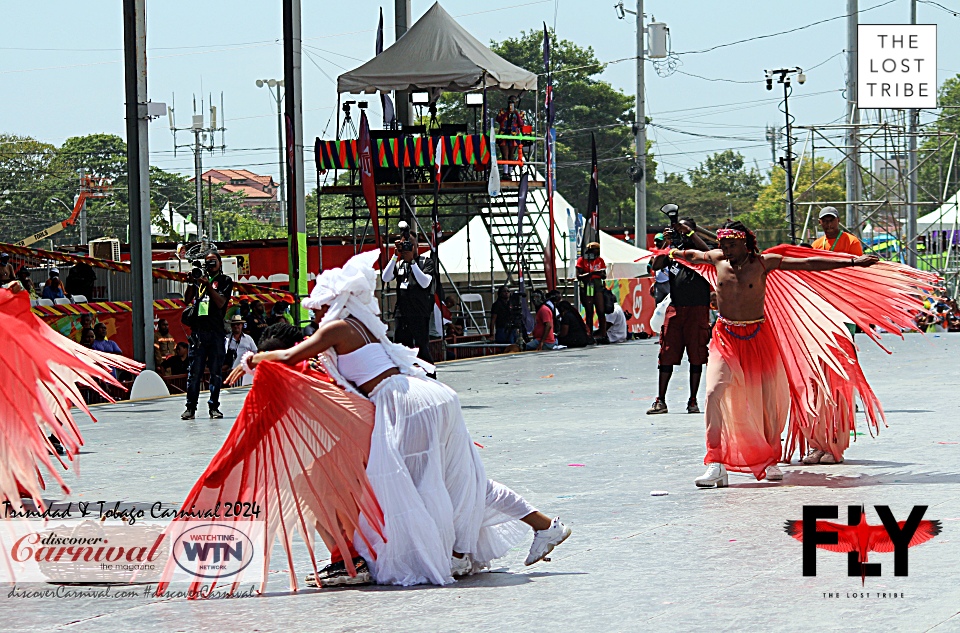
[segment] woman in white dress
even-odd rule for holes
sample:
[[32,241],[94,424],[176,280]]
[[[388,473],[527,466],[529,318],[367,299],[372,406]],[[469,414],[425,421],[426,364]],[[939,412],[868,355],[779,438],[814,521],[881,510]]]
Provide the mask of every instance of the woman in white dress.
[[[360,527],[377,555],[372,557],[361,537],[353,541],[364,561],[358,562],[356,578],[343,573],[341,565],[332,565],[307,582],[327,586],[373,580],[380,584],[447,584],[456,576],[477,572],[519,542],[526,530],[521,521],[536,532],[526,565],[542,560],[571,534],[570,528],[540,512],[507,487],[487,479],[482,462],[466,428],[456,392],[425,375],[435,369],[415,356],[417,351],[388,341],[374,295],[377,251],[356,256],[342,268],[323,272],[303,306],[314,310],[321,327],[297,347],[247,356],[242,363],[251,369],[264,360],[293,365],[321,354],[326,370],[342,387],[368,398],[375,406],[375,420],[366,472],[383,511],[386,542],[363,522]],[[234,371],[232,381],[240,376]]]

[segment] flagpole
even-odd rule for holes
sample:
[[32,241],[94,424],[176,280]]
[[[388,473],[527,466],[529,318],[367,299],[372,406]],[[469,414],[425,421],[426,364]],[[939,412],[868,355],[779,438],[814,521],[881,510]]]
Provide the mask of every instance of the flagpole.
[[548,252],[545,263],[547,288],[551,291],[556,289],[557,279],[556,262],[555,225],[553,185],[553,164],[552,157],[553,153],[551,129],[553,123],[551,114],[552,110],[552,75],[549,60],[549,52],[550,46],[549,33],[544,22],[544,60],[547,83],[545,90],[545,114],[546,124],[545,145],[546,169],[546,185],[549,219],[549,225]]

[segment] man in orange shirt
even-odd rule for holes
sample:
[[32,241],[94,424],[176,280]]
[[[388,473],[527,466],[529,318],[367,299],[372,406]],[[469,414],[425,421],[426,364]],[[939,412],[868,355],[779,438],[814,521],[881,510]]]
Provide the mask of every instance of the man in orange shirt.
[[[855,256],[863,256],[862,244],[853,234],[841,229],[837,210],[830,205],[822,209],[819,215],[819,223],[825,234],[812,243],[812,248],[845,253]],[[822,424],[815,424],[808,439],[810,451],[802,460],[804,464],[835,464],[843,461],[842,455],[850,443],[849,428],[842,426],[834,437],[829,437]],[[845,419],[852,420],[856,410],[853,402],[836,403],[835,405],[823,401],[820,406],[840,406],[851,409]],[[848,323],[852,338],[857,327]]]
[[819,223],[824,232],[824,236],[813,242],[812,247],[816,249],[846,253],[855,256],[863,255],[861,243],[853,234],[841,229],[837,210],[830,205],[822,209],[819,215]]

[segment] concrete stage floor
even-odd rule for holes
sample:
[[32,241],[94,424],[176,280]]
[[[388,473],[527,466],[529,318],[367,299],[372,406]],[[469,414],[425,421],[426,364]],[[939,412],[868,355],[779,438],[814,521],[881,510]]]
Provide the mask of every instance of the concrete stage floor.
[[[511,486],[548,514],[561,516],[575,531],[549,562],[526,568],[522,564],[530,540],[508,554],[496,569],[444,587],[373,587],[288,593],[285,574],[274,573],[266,597],[210,601],[138,599],[17,599],[0,592],[1,628],[12,631],[503,631],[824,631],[835,630],[960,631],[960,432],[957,428],[960,336],[910,336],[904,341],[887,337],[892,357],[859,336],[865,370],[886,409],[889,425],[875,438],[859,436],[841,466],[787,465],[782,483],[760,483],[746,475],[732,474],[729,489],[696,489],[692,480],[703,472],[703,416],[682,414],[688,390],[686,365],[675,374],[668,399],[670,415],[644,416],[656,390],[656,343],[641,341],[594,349],[516,355],[444,364],[439,376],[459,392],[469,428],[481,451],[489,476]],[[79,479],[70,474],[74,501],[180,502],[222,442],[247,393],[238,388],[223,395],[224,420],[181,421],[182,397],[97,407],[98,424],[80,420],[86,440]],[[803,505],[838,505],[843,523],[847,505],[866,504],[870,524],[881,523],[873,505],[887,505],[903,521],[914,505],[929,505],[926,517],[943,521],[943,534],[910,551],[908,577],[893,577],[893,554],[871,554],[870,561],[882,563],[881,577],[847,577],[845,555],[819,551],[817,577],[802,576],[802,546],[783,532],[784,520],[801,518]],[[271,568],[285,569],[287,560],[275,555]],[[308,570],[301,554],[297,569]]]

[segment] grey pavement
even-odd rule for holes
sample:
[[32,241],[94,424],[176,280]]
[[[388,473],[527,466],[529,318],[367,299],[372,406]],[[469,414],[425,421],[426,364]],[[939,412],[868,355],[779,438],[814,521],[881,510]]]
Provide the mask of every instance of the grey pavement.
[[[459,392],[469,429],[479,445],[489,476],[512,487],[549,515],[560,515],[573,529],[573,536],[555,551],[551,562],[523,567],[528,541],[509,553],[491,573],[479,574],[446,587],[376,587],[288,592],[284,558],[274,555],[268,595],[253,598],[209,601],[139,599],[15,599],[0,591],[0,620],[8,631],[470,631],[748,631],[839,630],[960,631],[960,431],[957,427],[960,336],[911,335],[904,341],[886,337],[891,356],[859,337],[865,371],[885,407],[889,424],[876,438],[858,435],[841,466],[786,465],[783,483],[758,482],[748,475],[732,474],[729,489],[696,489],[692,480],[703,472],[703,416],[682,414],[688,390],[686,365],[676,372],[668,398],[671,414],[644,416],[656,390],[656,343],[646,340],[593,349],[525,354],[443,364],[438,375]],[[79,478],[70,473],[73,500],[176,503],[183,498],[223,440],[247,393],[241,388],[223,394],[224,420],[181,421],[182,398],[94,407],[98,422],[80,421],[87,444],[81,457]],[[872,554],[869,560],[883,564],[881,577],[847,577],[845,554],[818,552],[816,577],[802,577],[802,545],[782,532],[785,519],[801,519],[803,505],[838,505],[844,522],[847,505],[866,504],[869,523],[880,523],[873,505],[888,505],[902,521],[914,505],[929,505],[926,517],[943,521],[943,534],[910,550],[908,577],[893,577],[893,554]],[[306,556],[300,551],[297,568],[306,571]]]

